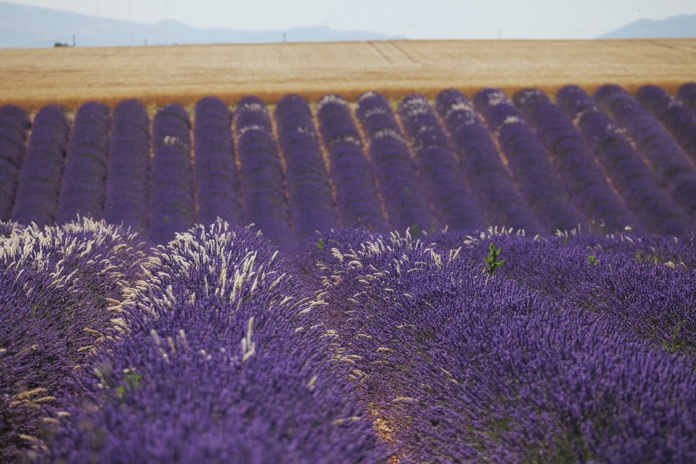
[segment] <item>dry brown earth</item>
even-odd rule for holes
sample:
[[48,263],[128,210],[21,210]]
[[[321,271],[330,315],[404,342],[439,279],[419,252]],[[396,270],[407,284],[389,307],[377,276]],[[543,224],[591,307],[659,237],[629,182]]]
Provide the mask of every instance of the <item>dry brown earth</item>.
[[338,92],[350,99],[367,90],[378,90],[395,99],[416,90],[432,97],[442,88],[455,87],[469,94],[484,87],[498,87],[510,92],[529,86],[536,86],[552,92],[564,84],[574,83],[590,89],[607,82],[618,83],[633,91],[642,84],[655,83],[673,92],[683,82],[696,81],[696,39],[653,39],[649,40],[573,41],[411,41],[196,45],[96,48],[0,49],[0,104],[15,103],[31,110],[48,103],[60,103],[73,108],[85,101],[94,99],[111,104],[124,98],[137,97],[149,104],[175,102],[189,104],[206,95],[216,95],[231,102],[244,95],[255,94],[272,103],[285,93],[296,92],[314,100],[327,93]]

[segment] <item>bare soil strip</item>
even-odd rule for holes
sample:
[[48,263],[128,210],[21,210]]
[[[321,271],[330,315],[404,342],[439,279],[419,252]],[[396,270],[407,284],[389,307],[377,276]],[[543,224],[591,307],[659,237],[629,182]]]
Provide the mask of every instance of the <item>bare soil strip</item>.
[[393,99],[419,91],[432,98],[442,88],[455,87],[469,94],[486,87],[498,87],[509,93],[531,85],[552,92],[566,84],[573,83],[590,90],[604,83],[617,83],[631,90],[651,82],[673,92],[682,83],[696,80],[696,39],[651,39],[647,40],[528,41],[471,40],[247,44],[187,45],[137,47],[32,49],[0,49],[0,104],[13,103],[32,110],[49,103],[60,103],[72,109],[90,99],[112,104],[125,98],[137,97],[154,106],[172,102],[191,104],[203,96],[215,95],[232,102],[244,95],[255,94],[272,104],[284,94],[294,92],[314,101],[328,93],[339,93],[350,100],[366,90],[378,90]]

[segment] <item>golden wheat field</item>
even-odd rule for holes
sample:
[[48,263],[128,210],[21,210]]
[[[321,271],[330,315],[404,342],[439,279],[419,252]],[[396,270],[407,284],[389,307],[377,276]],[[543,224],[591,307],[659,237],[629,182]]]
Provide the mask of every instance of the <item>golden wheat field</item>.
[[617,83],[631,91],[644,84],[653,83],[673,92],[679,84],[696,79],[696,39],[646,39],[642,40],[571,40],[545,41],[537,40],[379,41],[357,42],[190,45],[136,47],[35,49],[0,49],[0,104],[11,103],[33,110],[47,103],[59,103],[71,108],[91,99],[111,104],[125,98],[138,97],[148,104],[162,104],[174,101],[189,105],[205,95],[215,95],[232,102],[244,95],[258,95],[271,104],[287,93],[298,93],[313,101],[326,93],[337,92],[350,99],[367,90],[378,91],[393,99],[417,91],[430,97],[443,88],[454,87],[468,93],[487,87],[497,87],[507,92],[534,85],[551,93],[564,84],[573,83],[590,90],[604,83]]

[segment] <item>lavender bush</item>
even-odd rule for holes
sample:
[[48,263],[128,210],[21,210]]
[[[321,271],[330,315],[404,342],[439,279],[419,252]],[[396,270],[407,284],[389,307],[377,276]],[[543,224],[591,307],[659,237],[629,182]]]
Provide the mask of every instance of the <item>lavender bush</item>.
[[109,135],[111,120],[111,110],[105,105],[99,102],[91,101],[82,105],[76,113],[70,140],[68,144],[65,162],[65,166],[57,210],[56,221],[59,225],[75,220],[79,216],[90,217],[96,220],[101,219],[103,215],[105,196],[105,185],[107,174]]
[[638,220],[628,209],[613,191],[590,149],[585,143],[569,117],[556,105],[552,103],[545,93],[537,89],[524,89],[514,95],[515,103],[525,114],[545,147],[552,155],[551,159],[566,186],[570,199],[583,212],[585,216],[593,221],[592,227],[603,233],[631,230],[635,233],[642,233]]
[[153,123],[153,145],[155,152],[152,162],[150,207],[149,211],[150,223],[149,236],[152,241],[159,244],[165,244],[174,237],[176,232],[183,232],[194,226],[195,214],[193,170],[190,157],[191,143],[190,131],[191,127],[186,110],[178,104],[170,104],[158,110]]
[[[564,235],[548,240],[485,233],[475,237],[453,234],[429,236],[433,244],[394,236],[390,238],[345,232],[326,237],[332,250],[312,250],[308,261],[323,282],[329,327],[337,331],[343,356],[353,359],[353,374],[396,455],[406,462],[518,462],[530,459],[551,462],[621,461],[624,457],[664,462],[689,462],[696,452],[688,437],[695,428],[693,351],[696,347],[696,320],[691,309],[694,263],[693,241],[682,244],[666,239],[650,239],[645,243],[629,236],[603,237]],[[490,276],[481,270],[489,243],[494,242],[506,264]],[[643,251],[662,256],[659,262],[637,258]],[[458,249],[449,249],[445,243],[459,243]],[[687,295],[679,304],[677,294]]]
[[128,336],[113,342],[93,364],[95,369],[74,385],[80,394],[59,397],[70,416],[51,443],[50,458],[70,461],[147,462],[222,462],[241,463],[298,462],[384,462],[386,455],[347,381],[347,367],[332,360],[332,336],[317,317],[322,297],[305,295],[299,282],[286,272],[290,264],[258,234],[219,221],[208,227],[198,226],[157,251],[145,266],[149,278],[135,289],[123,304]]
[[317,114],[321,135],[329,157],[329,174],[335,190],[336,201],[343,225],[347,227],[358,227],[380,232],[386,232],[390,229],[382,213],[372,166],[367,159],[359,132],[352,118],[347,102],[340,96],[331,94],[323,97],[318,103]]
[[645,85],[638,90],[635,95],[636,100],[644,107],[650,111],[669,131],[674,139],[679,143],[681,147],[690,157],[692,164],[696,159],[696,113],[693,112],[678,99],[674,97],[658,86],[652,85]]
[[587,224],[585,218],[569,200],[568,195],[549,160],[547,152],[527,123],[523,115],[513,104],[510,98],[498,89],[485,89],[475,94],[474,103],[485,118],[490,130],[497,135],[499,144],[507,159],[511,170],[528,204],[547,229],[552,230],[570,230]]
[[28,113],[23,109],[14,105],[3,105],[0,109],[0,221],[7,221],[10,217],[17,190],[18,177],[25,158],[27,133],[31,126]]
[[63,107],[52,105],[41,107],[34,119],[31,136],[28,143],[26,157],[20,171],[16,200],[13,207],[12,220],[24,224],[29,224],[33,222],[40,226],[54,224],[56,217],[56,212],[62,177],[64,160],[69,130],[69,124]]
[[200,224],[210,224],[218,218],[234,224],[242,224],[244,220],[244,211],[238,170],[236,166],[234,144],[231,127],[233,114],[223,100],[215,97],[204,97],[197,102],[195,111],[194,128],[196,191],[198,203],[196,222]]
[[375,169],[380,191],[392,228],[402,231],[410,227],[414,231],[435,231],[438,226],[430,209],[429,200],[419,180],[418,172],[410,154],[399,125],[389,104],[385,97],[374,92],[367,92],[358,98],[357,116],[369,141],[369,155]]
[[278,134],[278,140],[285,164],[286,179],[288,187],[289,205],[296,236],[298,240],[313,236],[316,231],[323,232],[338,227],[339,223],[325,166],[310,107],[304,98],[295,94],[289,94],[281,98],[276,107],[274,113]]
[[433,202],[437,221],[452,230],[476,230],[484,228],[484,219],[464,180],[464,176],[459,168],[459,163],[453,152],[449,141],[441,125],[435,112],[425,97],[419,94],[413,94],[404,98],[399,104],[398,113],[405,128],[423,182],[427,187]]
[[561,88],[557,94],[557,102],[569,117],[573,118],[581,132],[585,141],[594,151],[597,158],[625,203],[649,232],[661,235],[680,236],[688,234],[691,229],[691,225],[683,213],[673,204],[668,196],[659,186],[654,173],[649,169],[624,135],[622,131],[608,115],[599,110],[594,100],[581,88],[572,85]]
[[692,220],[696,220],[696,169],[693,164],[657,119],[638,103],[629,93],[619,86],[607,84],[598,88],[595,93],[595,97],[601,107],[612,114],[619,124],[626,128],[628,133],[641,153],[646,157],[660,182],[665,188],[676,205],[684,210]]
[[17,223],[0,223],[3,232],[0,236],[0,313],[3,322],[0,328],[0,462],[23,462],[22,456],[35,456],[45,450],[45,440],[66,416],[49,412],[58,406],[56,396],[60,390],[69,389],[68,385],[75,374],[87,370],[94,354],[102,344],[121,335],[124,329],[120,303],[131,286],[143,276],[140,266],[145,256],[146,244],[128,230],[83,218],[80,222],[44,228],[36,226],[24,227]]
[[259,97],[243,97],[237,104],[234,121],[240,167],[241,190],[244,200],[247,222],[252,223],[283,250],[287,250],[293,247],[293,235],[285,190],[285,182],[268,109]]
[[676,97],[686,106],[693,112],[696,113],[696,82],[690,82],[681,85],[676,93]]
[[148,214],[150,175],[150,124],[146,108],[140,100],[128,99],[120,102],[114,107],[110,141],[106,185],[104,219],[111,224],[120,224],[144,232],[149,228]]
[[510,174],[501,160],[496,146],[485,126],[479,117],[472,102],[458,90],[446,89],[439,93],[435,101],[436,108],[448,131],[473,194],[478,201],[490,225],[523,230],[532,235],[547,232],[531,211],[515,186]]

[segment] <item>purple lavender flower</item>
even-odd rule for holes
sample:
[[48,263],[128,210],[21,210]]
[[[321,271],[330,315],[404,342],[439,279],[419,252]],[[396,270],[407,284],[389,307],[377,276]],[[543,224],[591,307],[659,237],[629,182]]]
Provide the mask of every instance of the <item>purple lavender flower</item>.
[[23,461],[43,448],[42,440],[52,432],[59,421],[49,410],[57,407],[56,393],[67,387],[73,377],[90,363],[94,354],[105,341],[123,334],[120,304],[128,288],[143,277],[140,266],[145,256],[145,242],[127,230],[83,217],[80,222],[73,222],[60,227],[21,226],[17,223],[2,223],[6,231],[0,239],[0,312],[3,322],[0,326],[0,415],[3,419],[0,437],[0,460],[7,462]]
[[259,97],[243,97],[237,104],[234,120],[240,166],[241,189],[244,200],[247,222],[255,224],[268,238],[284,250],[293,248],[294,242],[285,190],[285,182],[277,146],[267,108]]
[[693,112],[678,99],[673,97],[663,89],[654,85],[647,85],[640,88],[635,96],[636,100],[653,114],[670,132],[674,138],[680,145],[684,152],[690,156],[692,162],[696,161],[696,113]]
[[520,110],[515,108],[510,98],[498,89],[483,89],[473,98],[477,108],[483,115],[491,131],[497,135],[498,141],[523,195],[530,207],[548,230],[570,230],[587,224],[585,218],[570,201],[558,175],[551,164],[546,150],[529,126]]
[[210,461],[239,463],[290,462],[381,462],[387,458],[365,413],[361,410],[347,379],[348,368],[332,362],[331,337],[319,321],[314,298],[305,298],[300,281],[287,273],[290,264],[256,233],[218,221],[210,226],[198,226],[159,249],[147,267],[150,274],[147,282],[135,290],[124,305],[128,335],[112,343],[73,386],[79,394],[60,394],[61,406],[71,413],[51,443],[51,459],[115,461],[184,462]]
[[233,114],[223,101],[215,97],[205,97],[197,102],[194,124],[195,165],[198,207],[196,223],[213,223],[218,217],[231,223],[240,224],[244,222],[244,214],[239,177],[235,159],[234,144],[231,127]]
[[594,156],[569,118],[557,105],[553,104],[545,93],[537,89],[524,89],[515,94],[514,99],[517,106],[524,111],[528,119],[535,127],[538,136],[552,155],[551,159],[565,184],[571,200],[594,223],[592,228],[602,232],[619,232],[627,229],[637,233],[641,232],[638,220],[628,209],[613,191],[600,167],[595,160]]
[[27,133],[31,125],[28,114],[24,109],[13,105],[3,105],[0,109],[0,221],[9,220],[17,190],[18,176],[25,158]]
[[194,226],[195,212],[192,165],[190,155],[191,146],[190,129],[191,125],[186,110],[178,104],[170,104],[160,109],[155,116],[153,124],[153,144],[155,151],[152,163],[150,209],[150,227],[149,236],[152,241],[158,244],[164,244],[173,238],[177,232],[183,232]]
[[696,113],[696,82],[690,82],[681,85],[678,90],[676,96],[678,99],[694,113]]
[[312,236],[316,231],[323,232],[337,227],[339,223],[325,166],[310,107],[304,98],[295,94],[288,94],[278,102],[274,112],[278,135],[278,140],[284,161],[288,190],[290,210],[298,241]]
[[111,120],[110,109],[104,104],[94,101],[83,104],[76,113],[70,140],[68,145],[62,184],[59,199],[56,220],[61,225],[76,219],[80,216],[90,217],[96,220],[102,219],[103,214],[108,157],[109,135]]
[[638,103],[629,93],[619,86],[607,84],[598,88],[595,93],[595,97],[601,107],[606,111],[610,112],[617,122],[627,129],[628,134],[640,152],[645,156],[660,182],[664,186],[674,203],[683,210],[692,220],[696,220],[696,169],[682,150],[657,119]]
[[432,107],[423,95],[414,94],[404,98],[400,103],[398,111],[407,133],[422,180],[429,190],[432,199],[438,222],[446,225],[453,230],[475,230],[485,228],[484,218],[470,192],[448,139]]
[[[354,377],[383,426],[389,429],[391,450],[408,461],[456,460],[518,462],[535,455],[546,461],[617,461],[622,457],[687,462],[696,455],[696,449],[688,438],[694,429],[695,377],[690,356],[696,351],[696,322],[689,302],[695,297],[690,267],[696,264],[693,243],[662,238],[636,239],[626,236],[602,237],[566,234],[549,240],[510,235],[434,234],[428,244],[407,238],[370,236],[344,231],[326,237],[334,249],[312,251],[313,259],[323,264],[313,269],[326,283],[323,298],[328,304],[325,314],[342,345],[342,356],[353,359]],[[500,247],[506,263],[490,278],[480,271],[483,257],[490,241]],[[441,241],[460,244],[454,251],[437,245]]]
[[531,235],[535,235],[545,231],[520,194],[513,182],[509,172],[500,159],[497,148],[485,126],[476,112],[473,103],[460,92],[453,89],[445,89],[438,94],[435,104],[438,112],[446,127],[457,153],[468,183],[486,216],[488,224],[522,230]]
[[597,158],[626,204],[650,232],[662,235],[681,236],[689,233],[691,226],[683,213],[676,208],[664,191],[660,189],[654,174],[645,164],[640,156],[626,139],[621,131],[608,115],[600,111],[593,99],[583,90],[576,86],[564,86],[557,94],[558,103],[568,116],[574,119],[586,142],[594,151]]
[[363,147],[361,137],[353,120],[347,102],[340,96],[331,94],[323,97],[318,103],[317,112],[319,127],[329,158],[329,171],[343,225],[347,227],[358,227],[381,232],[389,231],[389,227],[382,213],[372,166],[367,159]]
[[56,212],[63,172],[63,166],[69,130],[69,124],[63,107],[52,105],[41,107],[34,119],[32,131],[28,144],[26,157],[20,172],[16,199],[13,207],[12,220],[24,224],[29,224],[33,222],[40,226],[53,224],[56,219]]
[[394,229],[402,231],[409,227],[414,231],[433,231],[438,228],[429,206],[429,200],[419,180],[418,172],[405,141],[400,127],[388,102],[385,97],[374,92],[368,92],[358,98],[357,116],[369,141],[369,154],[375,169],[381,195],[391,224]]
[[147,111],[143,103],[135,98],[122,101],[114,107],[106,183],[104,218],[110,224],[120,224],[144,232],[148,231],[149,223],[148,216],[150,169],[150,126]]

